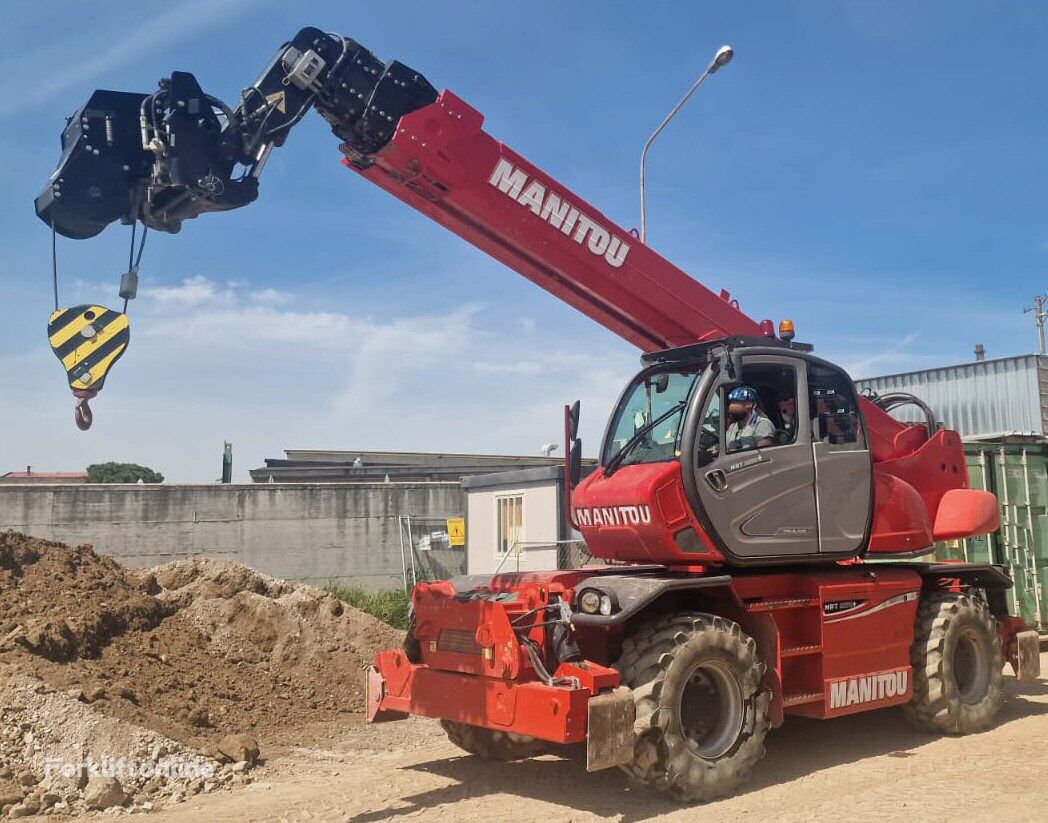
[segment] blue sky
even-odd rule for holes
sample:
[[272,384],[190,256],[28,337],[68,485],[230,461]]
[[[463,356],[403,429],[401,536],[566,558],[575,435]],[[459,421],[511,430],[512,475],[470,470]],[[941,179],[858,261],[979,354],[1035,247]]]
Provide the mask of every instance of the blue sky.
[[[132,306],[132,345],[95,403],[96,426],[86,435],[72,426],[72,398],[44,337],[50,306],[50,237],[31,204],[56,163],[62,121],[97,87],[149,91],[171,69],[193,70],[208,91],[234,103],[282,41],[307,24],[352,36],[385,59],[398,58],[484,112],[486,128],[628,227],[638,224],[637,159],[644,140],[724,41],[736,47],[736,61],[703,89],[655,146],[649,160],[649,237],[654,247],[715,290],[727,287],[753,317],[794,317],[800,337],[859,376],[964,362],[981,341],[991,357],[1030,352],[1036,329],[1021,309],[1048,286],[1048,225],[1043,207],[1048,154],[1048,10],[1037,2],[650,2],[326,2],[290,4],[267,0],[197,0],[79,5],[51,0],[4,3],[7,42],[20,44],[0,58],[6,88],[0,103],[0,293],[7,319],[0,329],[0,472],[30,464],[42,470],[68,470],[109,459],[145,462],[178,481],[211,481],[219,474],[222,440],[234,441],[237,478],[285,448],[362,448],[533,453],[560,434],[560,406],[581,395],[587,451],[594,451],[615,395],[637,366],[637,350],[341,167],[335,139],[319,117],[309,116],[268,164],[259,201],[247,209],[188,222],[180,236],[149,235],[139,299]],[[93,241],[59,241],[62,302],[114,304],[129,230],[113,226]]]

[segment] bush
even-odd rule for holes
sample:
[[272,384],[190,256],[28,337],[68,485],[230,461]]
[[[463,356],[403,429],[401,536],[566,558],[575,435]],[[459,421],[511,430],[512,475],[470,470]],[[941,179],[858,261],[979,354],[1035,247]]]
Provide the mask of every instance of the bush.
[[349,587],[333,585],[327,587],[327,591],[337,598],[399,629],[407,629],[409,617],[410,592],[405,590],[370,592],[358,587]]
[[162,474],[151,469],[137,464],[127,463],[108,462],[100,464],[93,464],[87,467],[88,483],[136,483],[140,480],[145,483],[161,483],[165,480]]

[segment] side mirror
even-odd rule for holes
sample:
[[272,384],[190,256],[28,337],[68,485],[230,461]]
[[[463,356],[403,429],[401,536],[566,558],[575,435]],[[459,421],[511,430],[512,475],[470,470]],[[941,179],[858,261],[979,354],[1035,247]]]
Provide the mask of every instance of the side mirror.
[[819,431],[820,439],[827,439],[830,444],[844,444],[857,442],[857,421],[851,413],[823,413],[819,415]]
[[581,441],[577,436],[580,417],[580,401],[576,400],[572,405],[564,407],[565,442],[564,487],[564,495],[563,506],[567,523],[576,530],[580,528],[575,519],[572,506],[572,491],[581,478]]
[[576,486],[581,478],[582,464],[582,440],[576,437],[572,442],[569,458],[569,475],[571,488]]

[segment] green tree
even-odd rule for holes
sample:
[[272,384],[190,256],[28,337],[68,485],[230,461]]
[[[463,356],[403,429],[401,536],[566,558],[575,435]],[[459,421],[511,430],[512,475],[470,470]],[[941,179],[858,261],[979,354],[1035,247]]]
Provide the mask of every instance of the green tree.
[[109,462],[100,464],[93,464],[87,467],[88,483],[136,483],[140,480],[145,483],[161,483],[165,480],[162,474],[151,469],[134,463],[126,463]]

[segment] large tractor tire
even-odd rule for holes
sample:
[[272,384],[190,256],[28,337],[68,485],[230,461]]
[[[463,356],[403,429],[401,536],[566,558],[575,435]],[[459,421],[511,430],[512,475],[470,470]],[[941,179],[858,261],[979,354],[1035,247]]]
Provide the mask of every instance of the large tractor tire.
[[634,761],[621,767],[635,782],[685,801],[705,801],[728,794],[741,784],[764,754],[764,739],[769,728],[770,691],[762,686],[765,668],[753,639],[746,635],[737,623],[710,614],[691,612],[665,615],[642,626],[624,641],[618,665],[624,683],[633,689],[636,706]]
[[544,741],[528,736],[489,729],[442,719],[440,723],[450,741],[465,751],[485,759],[508,761],[523,760],[540,754],[547,750],[548,744]]
[[920,605],[916,623],[916,636],[911,655],[914,673],[914,696],[904,709],[907,720],[920,729],[959,735],[981,731],[991,725],[1001,704],[1003,659],[1001,644],[995,621],[984,601],[972,595],[938,592],[925,596]]

